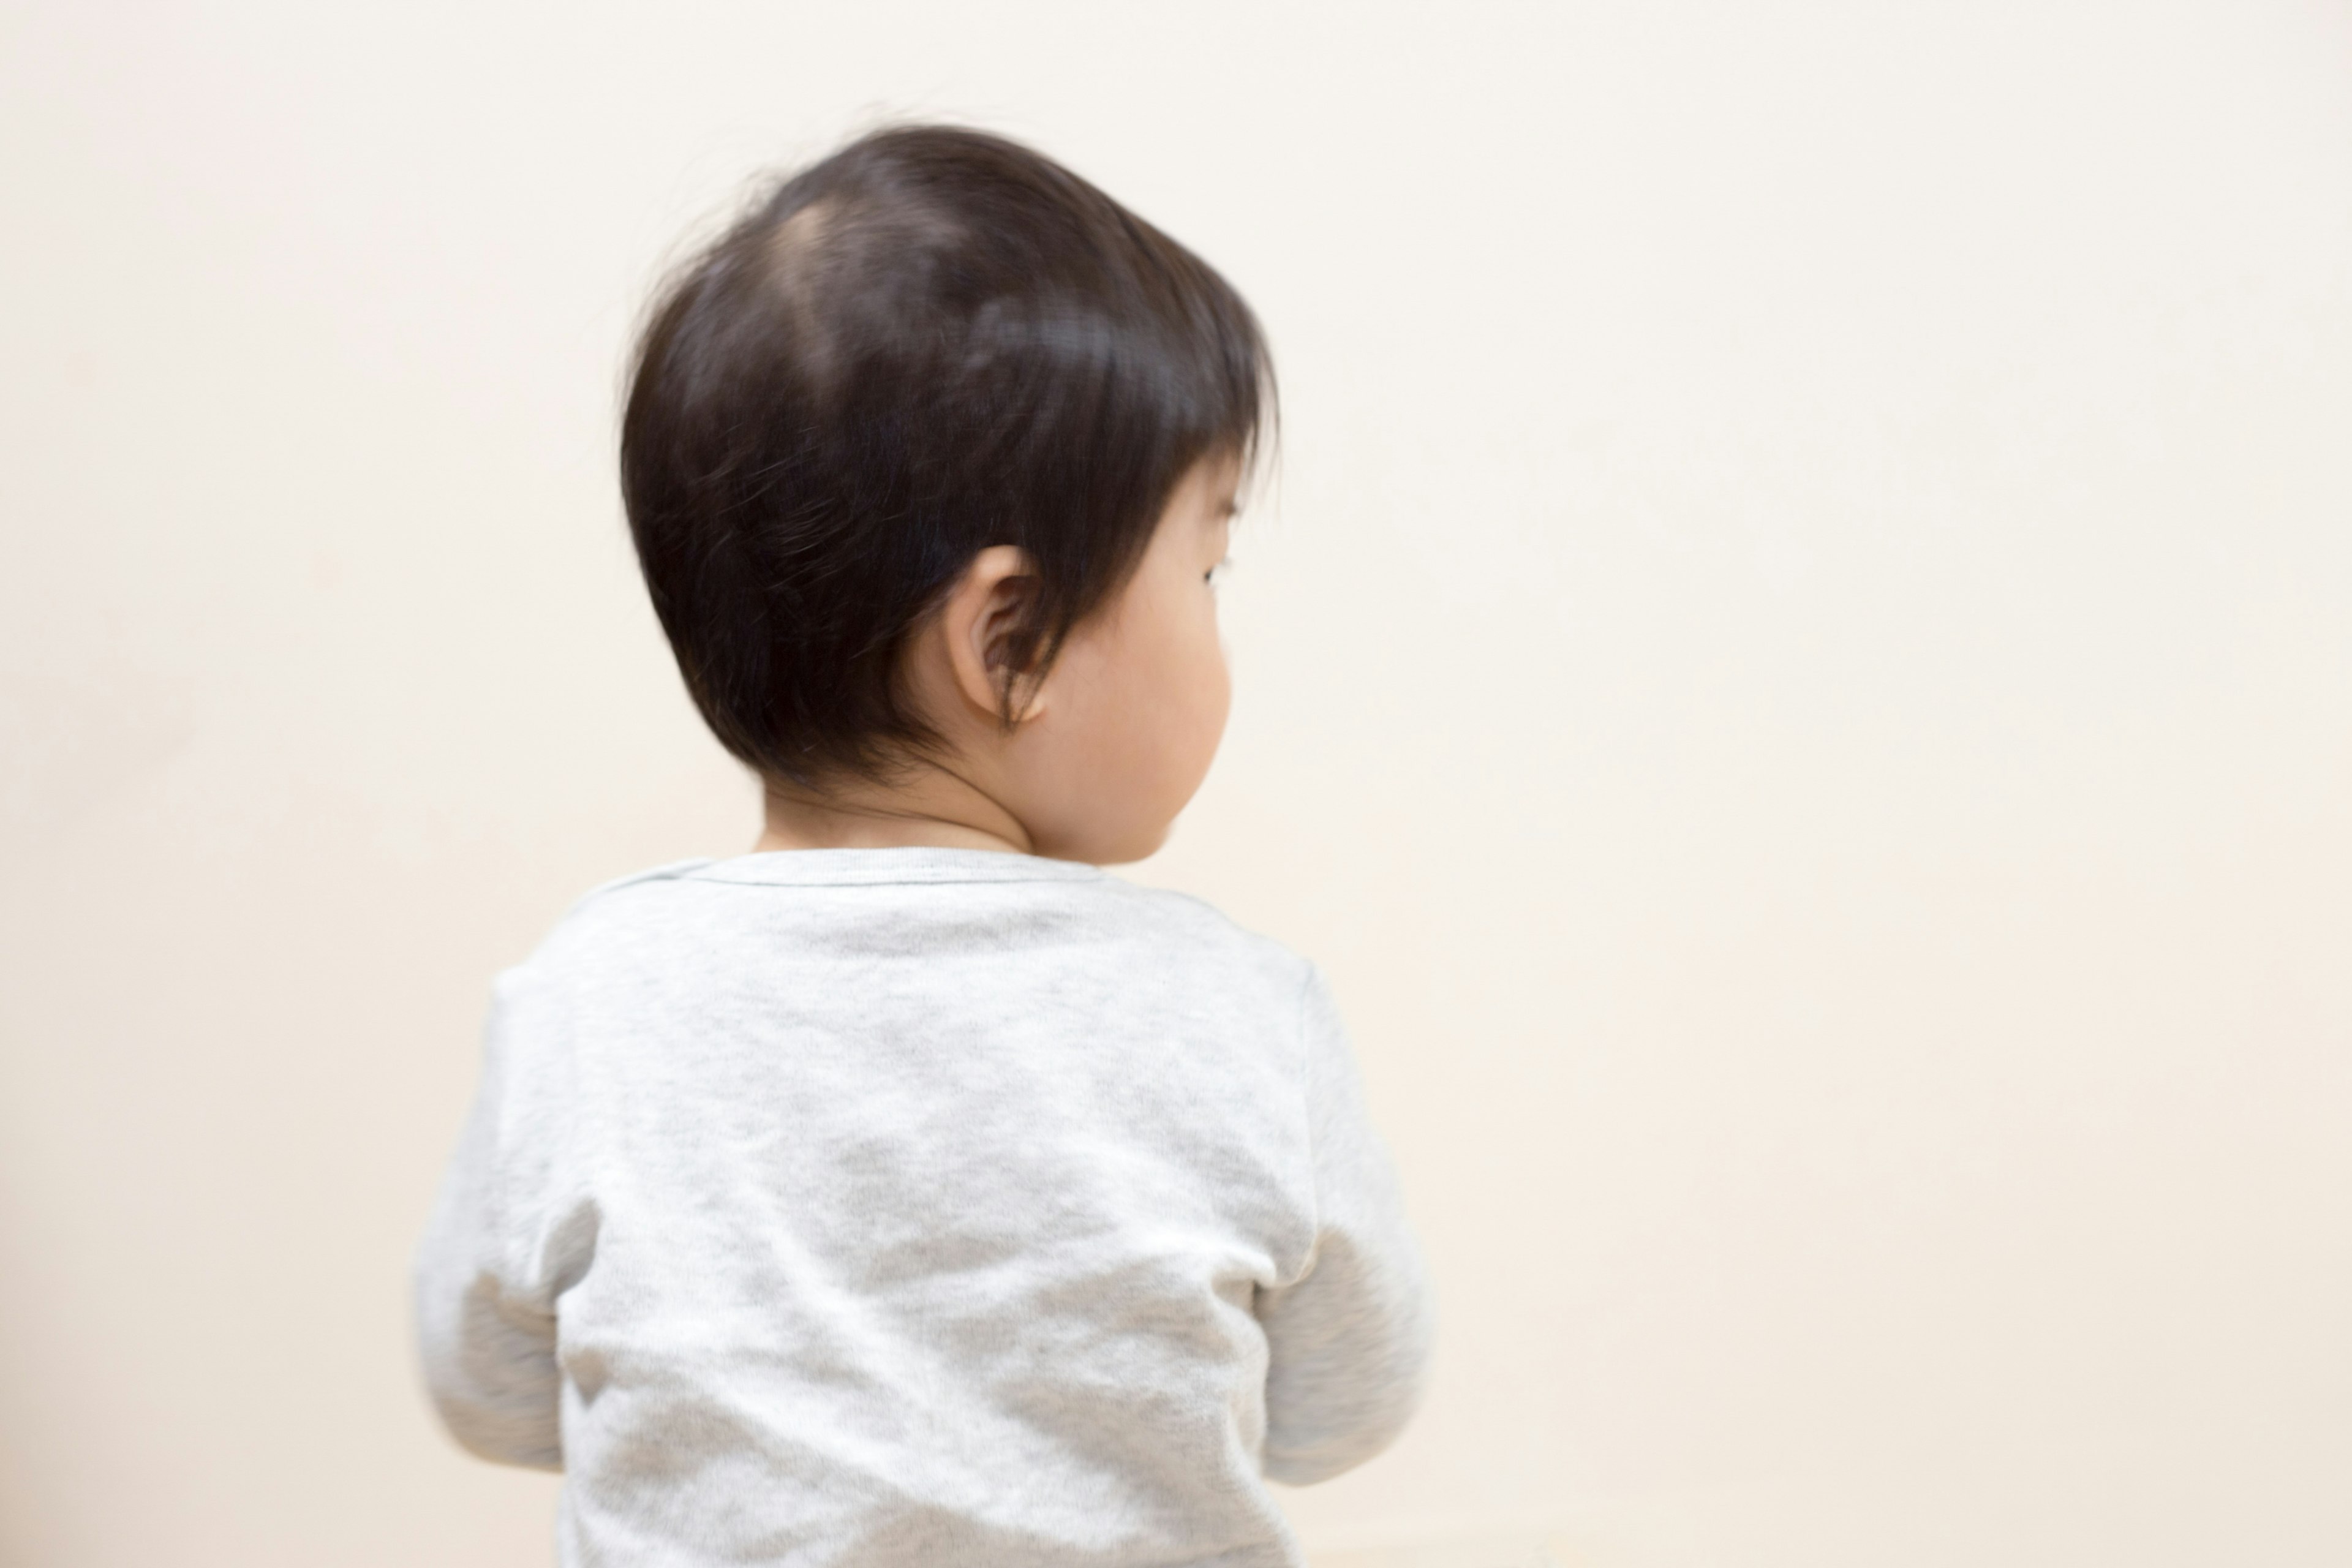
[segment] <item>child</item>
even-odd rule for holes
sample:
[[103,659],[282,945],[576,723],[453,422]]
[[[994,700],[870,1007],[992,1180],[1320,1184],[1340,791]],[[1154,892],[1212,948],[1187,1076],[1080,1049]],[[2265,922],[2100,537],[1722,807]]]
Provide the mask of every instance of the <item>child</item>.
[[625,501],[650,592],[696,702],[721,741],[766,781],[767,828],[751,855],[663,868],[592,893],[496,991],[480,1090],[417,1260],[417,1308],[427,1382],[451,1431],[483,1458],[563,1469],[561,1561],[586,1564],[1296,1564],[1299,1553],[1263,1483],[1326,1479],[1387,1445],[1413,1407],[1430,1335],[1425,1287],[1328,991],[1311,966],[1188,898],[1136,888],[1095,868],[1150,854],[1210,765],[1229,702],[1212,584],[1272,384],[1258,326],[1231,286],[1196,258],[1050,160],[991,135],[921,126],[872,134],[791,180],[670,283],[641,342],[621,443]]

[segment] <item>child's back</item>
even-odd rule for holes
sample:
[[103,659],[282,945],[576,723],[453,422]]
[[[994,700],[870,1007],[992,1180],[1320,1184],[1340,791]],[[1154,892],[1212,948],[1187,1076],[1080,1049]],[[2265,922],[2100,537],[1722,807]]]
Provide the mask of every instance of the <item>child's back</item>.
[[1317,1480],[1382,1447],[1409,1413],[1427,1334],[1419,1276],[1323,985],[1307,964],[1196,902],[1060,861],[979,851],[911,849],[782,852],[667,868],[592,895],[499,990],[486,1085],[423,1259],[427,1367],[452,1428],[488,1458],[556,1463],[559,1371],[566,1562],[1024,1564],[1295,1561],[1259,1476]]

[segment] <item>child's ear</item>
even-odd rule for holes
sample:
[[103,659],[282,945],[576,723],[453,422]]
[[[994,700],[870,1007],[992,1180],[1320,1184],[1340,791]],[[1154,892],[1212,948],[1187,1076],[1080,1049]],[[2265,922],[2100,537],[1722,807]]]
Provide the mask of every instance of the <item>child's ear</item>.
[[1002,545],[987,547],[972,559],[942,607],[949,656],[962,699],[1001,724],[1022,722],[1037,717],[1045,709],[1044,683],[1034,668],[1037,652],[1031,617],[1039,586],[1032,559],[1016,546]]

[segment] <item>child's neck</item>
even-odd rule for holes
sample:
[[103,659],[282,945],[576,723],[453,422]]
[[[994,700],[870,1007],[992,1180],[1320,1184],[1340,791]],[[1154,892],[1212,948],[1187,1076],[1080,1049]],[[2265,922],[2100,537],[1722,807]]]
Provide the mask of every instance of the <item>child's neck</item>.
[[859,779],[814,792],[772,784],[766,790],[764,826],[753,852],[807,849],[925,847],[978,849],[1025,855],[1035,851],[1029,832],[1011,812],[977,784],[943,768],[927,764],[908,779],[884,784]]

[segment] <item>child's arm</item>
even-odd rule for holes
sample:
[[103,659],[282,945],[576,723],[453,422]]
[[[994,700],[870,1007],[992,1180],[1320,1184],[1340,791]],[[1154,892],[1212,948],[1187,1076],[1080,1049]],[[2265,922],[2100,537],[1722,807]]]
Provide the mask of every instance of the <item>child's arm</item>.
[[1417,1405],[1433,1329],[1433,1311],[1418,1251],[1405,1225],[1392,1171],[1366,1116],[1356,1070],[1340,1022],[1319,973],[1309,978],[1304,1019],[1307,1083],[1318,1216],[1313,1255],[1301,1279],[1259,1296],[1256,1309],[1269,1344],[1264,1470],[1272,1479],[1304,1485],[1327,1479],[1371,1458],[1395,1437]]
[[509,1036],[514,1021],[505,985],[492,1012],[481,1082],[415,1264],[416,1324],[426,1384],[447,1429],[467,1449],[486,1459],[541,1468],[562,1468],[554,1297],[584,1271],[593,1242],[593,1219],[551,1226],[541,1221],[549,1163],[544,1120],[517,1102]]

